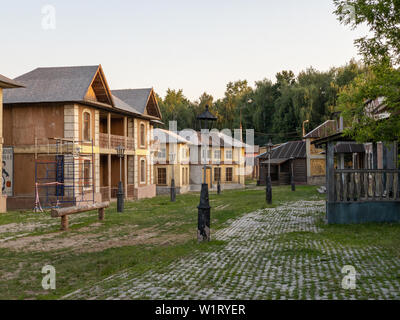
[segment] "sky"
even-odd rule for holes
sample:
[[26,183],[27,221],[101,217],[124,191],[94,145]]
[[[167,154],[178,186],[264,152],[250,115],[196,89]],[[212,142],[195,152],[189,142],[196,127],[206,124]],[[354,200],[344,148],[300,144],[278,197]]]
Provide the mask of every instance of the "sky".
[[[291,70],[296,73],[311,66],[321,71],[344,64],[352,58],[359,59],[353,40],[363,35],[364,30],[352,30],[347,26],[341,25],[334,14],[333,0],[142,0],[95,0],[78,1],[52,0],[45,1],[29,0],[16,0],[0,3],[0,74],[13,78],[39,67],[89,65],[102,64],[110,89],[153,87],[163,97],[167,89],[183,89],[184,94],[193,101],[198,99],[204,91],[218,98],[223,97],[227,82],[246,79],[252,87],[254,82],[266,78],[275,81],[275,74],[283,70]],[[47,5],[55,9],[54,13],[45,10]]]

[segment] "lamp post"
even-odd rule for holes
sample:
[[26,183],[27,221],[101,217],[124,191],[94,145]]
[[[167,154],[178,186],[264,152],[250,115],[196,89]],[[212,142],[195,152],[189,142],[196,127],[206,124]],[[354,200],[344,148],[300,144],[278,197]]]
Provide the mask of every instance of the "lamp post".
[[170,193],[170,200],[171,202],[175,202],[176,200],[176,192],[174,176],[174,167],[176,154],[174,153],[170,153],[169,158],[170,156],[170,162],[172,166],[171,184]]
[[[201,188],[200,201],[198,208],[198,241],[201,242],[206,241],[210,241],[210,211],[208,186],[206,182],[207,158],[207,147],[206,147],[204,151],[204,162],[203,171],[204,169],[203,183]],[[210,113],[208,104],[206,106],[206,110],[201,114],[197,118],[200,124],[200,128],[202,129],[202,121],[206,122],[204,123],[204,129],[208,129],[208,121],[216,121],[217,119],[214,115]],[[207,146],[209,142],[210,141],[205,141],[204,145]]]
[[294,174],[294,162],[295,158],[293,157],[290,158],[291,162],[291,189],[293,192],[297,189],[295,187]]
[[270,139],[266,146],[268,155],[268,172],[266,182],[266,199],[268,204],[272,204],[272,188],[270,170],[271,154],[272,152],[273,144]]
[[118,157],[120,158],[120,180],[118,184],[117,201],[117,212],[118,212],[122,213],[124,209],[124,194],[122,180],[122,158],[124,157],[125,147],[121,145],[119,145],[116,149]]
[[217,194],[220,195],[221,193],[221,187],[220,183],[221,177],[221,169],[219,165],[218,166],[218,171],[219,173],[217,185]]

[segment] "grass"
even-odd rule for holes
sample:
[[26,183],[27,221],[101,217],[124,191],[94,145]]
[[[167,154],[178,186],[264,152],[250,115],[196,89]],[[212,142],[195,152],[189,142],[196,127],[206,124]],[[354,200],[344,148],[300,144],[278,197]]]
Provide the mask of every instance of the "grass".
[[[96,252],[77,251],[70,248],[41,251],[36,249],[15,251],[9,248],[0,248],[0,299],[49,299],[58,298],[83,286],[89,285],[118,272],[129,268],[136,272],[145,272],[150,269],[161,268],[171,262],[196,250],[213,250],[216,246],[225,245],[219,241],[212,241],[208,244],[198,245],[196,241],[197,225],[197,207],[199,200],[199,194],[178,195],[176,203],[171,203],[168,197],[164,196],[133,202],[127,202],[124,213],[118,214],[114,203],[106,212],[106,220],[90,233],[95,232],[99,242],[110,240],[126,235],[132,235],[149,232],[156,232],[156,237],[162,237],[172,240],[164,244],[156,244],[144,241],[140,244],[106,248]],[[0,234],[1,238],[25,235],[17,240],[35,236],[45,236],[39,243],[44,245],[86,234],[85,229],[98,222],[96,212],[81,214],[70,217],[70,231],[65,233],[59,231],[60,225],[59,219],[50,218],[49,213],[17,212],[8,212],[0,216],[0,227],[15,223],[23,228]],[[237,190],[225,191],[219,196],[212,192],[210,194],[210,204],[212,208],[211,231],[225,227],[228,220],[234,219],[245,213],[267,207],[264,190]],[[296,193],[289,192],[289,187],[274,187],[274,201],[270,208],[286,201],[296,201],[301,199],[322,198],[316,194],[315,187],[299,187]],[[53,265],[57,272],[57,289],[50,293],[42,289],[41,284],[42,277],[41,268],[47,264]],[[183,236],[182,241],[174,241],[177,235]],[[32,225],[28,231],[22,227]]]
[[[121,214],[117,213],[115,203],[106,212],[106,220],[102,223],[97,222],[97,211],[71,216],[69,232],[60,232],[60,219],[52,219],[48,213],[18,212],[10,212],[0,215],[0,238],[22,236],[16,240],[33,239],[41,239],[36,247],[29,241],[20,251],[7,248],[0,243],[0,299],[56,299],[82,287],[93,285],[97,282],[114,274],[127,269],[139,276],[150,270],[164,270],[168,264],[190,254],[196,250],[211,252],[227,244],[222,241],[213,241],[203,244],[196,243],[197,223],[197,206],[199,202],[199,194],[178,195],[176,203],[171,203],[168,196],[126,203],[125,212]],[[317,250],[311,250],[304,245],[309,239],[330,241],[335,245],[359,247],[378,246],[389,250],[390,254],[400,257],[400,224],[334,225],[325,225],[322,212],[317,226],[322,230],[318,233],[295,232],[278,235],[276,241],[296,241],[298,248],[283,251],[282,256],[297,257],[305,256],[316,257],[324,256]],[[246,190],[223,191],[221,195],[211,192],[210,196],[212,233],[228,225],[229,221],[237,218],[246,213],[269,207],[274,207],[287,202],[303,200],[323,200],[325,196],[316,193],[316,187],[306,186],[297,186],[296,192],[290,192],[290,186],[273,187],[273,202],[271,206],[266,205],[264,188],[248,186]],[[57,289],[51,292],[43,290],[41,286],[42,277],[41,270],[45,264],[53,265],[57,272]],[[40,250],[40,246],[47,246],[76,238],[83,240],[70,247]],[[135,239],[151,233],[154,235],[139,242],[126,244],[119,239]],[[115,240],[114,244],[95,251],[84,249]],[[84,240],[90,237],[92,242],[88,244]],[[13,228],[9,230],[4,229],[11,224]],[[13,243],[13,239],[2,244]]]

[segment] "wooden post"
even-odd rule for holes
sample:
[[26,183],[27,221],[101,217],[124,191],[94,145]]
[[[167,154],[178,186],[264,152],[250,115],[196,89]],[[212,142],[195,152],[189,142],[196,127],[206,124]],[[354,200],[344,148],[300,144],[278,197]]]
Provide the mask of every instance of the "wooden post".
[[377,144],[375,141],[373,144],[373,169],[378,169],[378,165],[377,148]]
[[105,209],[103,208],[99,208],[101,209],[98,209],[99,220],[102,221],[104,220],[105,216]]
[[109,200],[111,200],[111,195],[112,195],[111,191],[112,185],[111,187],[112,179],[112,175],[111,170],[112,172],[111,165],[111,154],[108,154],[108,169],[107,167],[108,173],[107,177],[108,179],[108,183],[109,191],[108,189],[109,196]]
[[68,216],[67,215],[63,215],[62,217],[61,215],[61,230],[63,231],[67,231],[69,227],[68,218]]
[[331,141],[327,143],[327,147],[326,156],[327,157],[326,162],[326,177],[327,181],[326,185],[327,191],[327,201],[330,202],[334,202],[334,186],[335,188],[334,181],[334,143]]

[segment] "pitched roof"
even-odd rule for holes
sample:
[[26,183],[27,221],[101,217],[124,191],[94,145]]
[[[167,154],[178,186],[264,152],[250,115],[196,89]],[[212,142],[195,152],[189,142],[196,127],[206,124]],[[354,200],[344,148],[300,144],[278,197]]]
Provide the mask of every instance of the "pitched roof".
[[18,82],[8,78],[0,74],[0,88],[20,88],[24,86]]
[[[291,141],[282,144],[272,149],[271,159],[285,159],[287,160],[291,158],[291,157],[296,158],[306,158],[306,142],[304,141]],[[258,158],[267,158],[268,154],[269,153],[264,153],[260,155],[259,154]]]
[[4,95],[4,103],[27,103],[50,102],[83,101],[88,90],[100,66],[96,65],[94,66],[60,67],[38,68],[15,79],[24,83],[25,87],[17,90],[7,91]]
[[152,89],[153,88],[145,88],[143,89],[128,89],[116,90],[112,90],[112,94],[123,101],[136,110],[142,115],[145,111]]
[[338,143],[337,143],[334,149],[334,152],[337,153],[363,153],[365,152],[365,148],[364,144],[358,144],[354,142],[340,142]]
[[327,120],[322,124],[320,125],[304,136],[304,138],[321,138],[326,137],[332,134],[337,132],[337,121],[335,120]]
[[140,114],[140,112],[136,110],[136,109],[126,103],[122,100],[117,97],[118,96],[112,95],[114,103],[114,106],[119,109],[126,111],[131,112],[138,114]]
[[191,142],[185,139],[176,133],[168,130],[157,128],[153,130],[153,134],[154,140],[158,141],[161,143],[168,143],[187,144],[191,144]]

